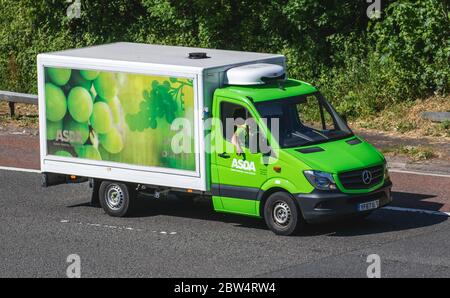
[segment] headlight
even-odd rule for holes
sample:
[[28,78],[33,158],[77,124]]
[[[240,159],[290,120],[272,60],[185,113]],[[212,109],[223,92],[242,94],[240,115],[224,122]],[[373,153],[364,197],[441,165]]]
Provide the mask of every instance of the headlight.
[[387,163],[385,163],[384,166],[384,179],[385,181],[389,181],[390,179],[389,173],[387,165]]
[[312,170],[306,170],[308,171],[304,171],[304,174],[307,179],[311,184],[313,186],[317,189],[322,190],[334,190],[336,189],[336,185],[333,177],[330,173]]

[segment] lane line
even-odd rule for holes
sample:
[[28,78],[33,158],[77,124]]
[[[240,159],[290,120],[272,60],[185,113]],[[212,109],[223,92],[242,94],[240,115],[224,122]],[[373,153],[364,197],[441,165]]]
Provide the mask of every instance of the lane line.
[[[104,228],[112,230],[118,230],[123,231],[121,230],[134,231],[141,232],[145,230],[143,229],[130,227],[128,226],[117,226],[104,224],[94,223],[73,222],[67,219],[62,219],[61,218],[60,223],[67,224],[77,224],[77,225],[93,227]],[[152,232],[157,234],[164,235],[177,235],[178,233],[174,231],[170,232],[164,231],[154,231]]]
[[0,166],[0,170],[11,171],[24,172],[35,173],[39,173],[40,175],[41,171],[40,170],[30,169],[22,168],[12,167],[8,167]]
[[406,170],[394,169],[389,168],[389,172],[398,173],[413,174],[418,175],[429,176],[442,177],[446,178],[450,178],[450,175],[444,174],[430,173],[424,172],[410,171]]
[[122,230],[135,231],[139,231],[137,232],[143,231],[142,229],[129,227],[127,226],[116,226],[103,224],[95,223],[71,222],[71,221],[66,219],[62,219],[61,221],[60,219],[60,223],[68,224],[73,223],[84,226],[97,227],[111,229]]
[[442,216],[450,217],[450,212],[435,211],[422,209],[407,208],[391,206],[388,206],[380,208],[382,209],[396,211],[404,212],[408,212],[423,213],[425,214]]

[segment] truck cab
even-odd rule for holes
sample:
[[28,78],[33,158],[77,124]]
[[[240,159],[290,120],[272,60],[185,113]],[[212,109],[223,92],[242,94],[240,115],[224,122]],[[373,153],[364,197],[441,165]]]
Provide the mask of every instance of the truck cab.
[[241,67],[241,76],[234,68],[232,75],[228,75],[228,84],[214,92],[212,107],[213,117],[219,121],[213,121],[211,149],[211,187],[213,204],[216,211],[233,213],[264,218],[269,228],[277,234],[284,235],[292,234],[305,224],[325,221],[346,217],[367,217],[373,210],[391,203],[391,185],[385,159],[379,151],[360,137],[356,136],[329,102],[313,85],[297,80],[280,78],[280,73],[274,72],[271,65],[268,72],[261,64],[259,73],[249,77],[247,67]]

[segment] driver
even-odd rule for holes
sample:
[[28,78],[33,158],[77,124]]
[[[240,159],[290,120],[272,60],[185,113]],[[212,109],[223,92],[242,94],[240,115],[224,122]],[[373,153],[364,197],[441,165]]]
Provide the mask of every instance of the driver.
[[247,139],[247,130],[246,123],[247,117],[245,109],[241,108],[239,108],[234,111],[233,115],[234,123],[234,131],[233,135],[231,139],[231,143],[233,144],[236,149],[237,156],[238,155],[242,155],[243,151],[242,147],[245,146]]

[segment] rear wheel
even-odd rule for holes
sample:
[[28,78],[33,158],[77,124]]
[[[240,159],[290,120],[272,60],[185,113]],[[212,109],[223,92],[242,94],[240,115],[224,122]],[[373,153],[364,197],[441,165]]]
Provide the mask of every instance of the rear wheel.
[[135,193],[134,189],[124,183],[107,181],[103,181],[99,188],[99,198],[100,204],[106,213],[111,216],[118,217],[123,217],[128,215],[132,212],[135,202]]
[[267,225],[275,234],[280,235],[291,235],[300,230],[304,224],[304,220],[297,206],[292,197],[288,193],[282,192],[274,192],[266,201],[264,207],[264,215],[265,221]]

